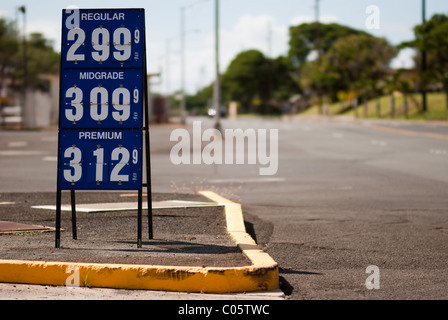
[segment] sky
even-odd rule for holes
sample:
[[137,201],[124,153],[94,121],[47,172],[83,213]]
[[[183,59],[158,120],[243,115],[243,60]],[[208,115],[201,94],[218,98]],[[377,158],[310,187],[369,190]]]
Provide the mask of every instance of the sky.
[[[106,1],[94,0],[5,0],[0,2],[0,17],[12,20],[18,19],[19,27],[23,28],[23,15],[16,9],[24,4],[26,8],[26,33],[40,32],[53,41],[56,50],[60,52],[61,24],[62,9],[72,5],[82,8],[145,8],[146,18],[148,73],[161,73],[162,77],[153,77],[152,90],[162,93],[175,92],[181,88],[181,57],[180,52],[181,8],[186,7],[185,25],[186,35],[186,89],[188,93],[194,93],[214,81],[215,67],[215,0],[110,0]],[[315,6],[316,0],[219,0],[220,16],[220,71],[224,73],[229,64],[240,51],[256,49],[273,58],[288,54],[289,27],[306,22],[313,22],[316,16]],[[422,0],[319,0],[319,21],[325,23],[335,22],[368,32],[376,36],[385,37],[393,45],[413,39],[413,27],[422,21]],[[448,0],[426,0],[428,20],[435,13],[448,14]],[[379,18],[378,29],[367,29],[366,22],[370,15],[366,10],[371,4],[379,8]],[[412,67],[412,50],[403,50],[393,63],[393,67]]]

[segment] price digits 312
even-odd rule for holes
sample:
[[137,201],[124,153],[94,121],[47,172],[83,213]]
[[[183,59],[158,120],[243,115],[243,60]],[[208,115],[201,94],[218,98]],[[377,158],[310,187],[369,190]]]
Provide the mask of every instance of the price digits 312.
[[[111,172],[109,182],[129,182],[129,175],[125,174],[121,174],[122,169],[129,164],[131,156],[129,150],[123,147],[118,147],[112,151],[110,159],[111,162],[117,161]],[[69,165],[72,168],[64,170],[64,177],[66,181],[73,183],[78,182],[81,180],[83,172],[82,167],[82,152],[78,147],[74,146],[65,150],[64,157],[70,159]],[[94,180],[97,182],[104,182],[104,167],[105,165],[104,148],[99,146],[93,153],[94,158],[96,158],[95,169],[95,176]],[[137,165],[138,161],[139,153],[137,149],[132,150],[132,163]]]

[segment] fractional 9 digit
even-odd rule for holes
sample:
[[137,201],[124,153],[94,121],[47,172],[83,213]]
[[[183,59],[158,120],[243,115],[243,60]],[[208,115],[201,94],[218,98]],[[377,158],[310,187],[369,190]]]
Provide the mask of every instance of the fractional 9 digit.
[[138,154],[139,154],[137,149],[134,149],[132,153],[133,163],[133,164],[137,164],[138,162]]
[[138,103],[139,101],[139,91],[138,89],[134,89],[133,94],[134,99],[134,103]]

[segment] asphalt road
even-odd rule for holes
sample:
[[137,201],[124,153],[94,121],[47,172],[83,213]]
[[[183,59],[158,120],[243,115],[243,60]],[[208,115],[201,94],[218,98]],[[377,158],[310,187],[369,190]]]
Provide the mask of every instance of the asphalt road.
[[[278,129],[278,172],[272,176],[259,176],[260,157],[256,164],[232,165],[172,165],[169,152],[176,143],[169,140],[176,125],[154,127],[151,132],[152,191],[163,193],[170,192],[189,193],[201,190],[212,190],[241,203],[249,231],[260,245],[280,264],[281,289],[292,299],[448,299],[448,285],[448,125],[436,123],[412,123],[381,121],[355,121],[348,119],[299,118],[262,120],[254,118],[244,118],[233,121],[223,120],[224,129],[252,129],[259,133],[261,129]],[[56,168],[57,134],[55,130],[32,132],[0,131],[0,193],[16,192],[56,191]],[[371,274],[365,271],[370,266],[378,266],[379,275],[374,282],[379,289],[367,290],[366,281]],[[201,120],[203,130],[212,127],[211,119],[197,118],[188,121]]]

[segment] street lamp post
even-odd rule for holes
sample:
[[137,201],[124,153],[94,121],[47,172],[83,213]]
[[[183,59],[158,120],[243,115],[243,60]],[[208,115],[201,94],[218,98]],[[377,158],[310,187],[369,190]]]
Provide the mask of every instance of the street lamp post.
[[215,0],[215,51],[216,71],[216,75],[214,87],[214,105],[216,113],[215,116],[215,126],[214,124],[215,129],[221,130],[220,115],[221,86],[220,82],[219,59],[219,0]]
[[181,7],[181,19],[180,23],[181,29],[180,35],[181,41],[181,100],[180,104],[181,114],[181,123],[185,125],[186,119],[186,110],[185,87],[185,39],[186,35],[185,24],[186,10],[195,7],[208,0],[201,0],[194,3],[189,5],[190,6]]
[[[423,112],[427,112],[427,96],[425,76],[425,72],[427,68],[427,55],[425,47],[423,45],[422,52],[422,61],[421,74],[422,80],[421,78],[422,84],[422,108]],[[426,0],[422,0],[422,17],[423,25],[426,21]]]
[[180,105],[181,119],[181,123],[185,125],[186,119],[186,109],[185,88],[185,14],[186,8],[182,6],[181,11],[181,100]]
[[26,6],[22,6],[17,9],[23,14],[23,24],[22,47],[23,45],[22,52],[23,76],[22,100],[21,117],[22,127],[26,127],[31,126],[32,121],[29,121],[28,116],[27,106],[26,99],[28,83],[27,53],[26,32]]

